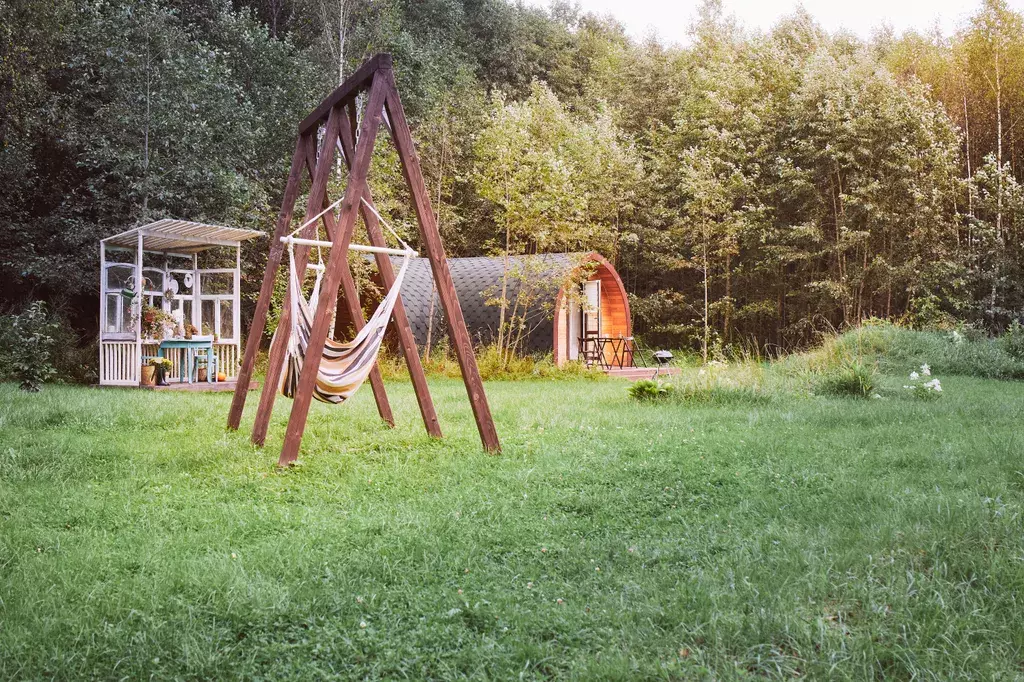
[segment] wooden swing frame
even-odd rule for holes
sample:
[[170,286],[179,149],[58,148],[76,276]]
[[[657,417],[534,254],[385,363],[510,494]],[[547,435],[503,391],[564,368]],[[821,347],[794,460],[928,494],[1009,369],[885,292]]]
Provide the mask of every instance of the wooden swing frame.
[[[258,299],[250,328],[226,425],[233,431],[239,427],[260,341],[264,333],[272,292],[285,247],[281,238],[287,236],[304,171],[312,178],[306,215],[315,215],[332,204],[326,190],[338,148],[349,173],[338,217],[329,209],[320,218],[333,247],[328,258],[306,357],[319,358],[330,333],[332,305],[345,305],[357,331],[366,324],[347,257],[358,211],[364,221],[384,288],[390,290],[396,277],[388,254],[378,250],[387,246],[373,206],[367,178],[376,137],[383,121],[397,150],[418,223],[421,249],[429,260],[483,446],[490,453],[500,452],[500,445],[482,383],[469,334],[456,293],[415,148],[394,79],[391,54],[378,54],[367,61],[302,121]],[[252,443],[263,446],[285,361],[291,313],[289,293],[270,347],[269,362],[252,432]],[[399,296],[392,316],[428,435],[440,438],[442,433],[406,312]],[[318,362],[305,362],[299,378],[279,460],[281,466],[291,465],[297,458],[317,377]],[[393,427],[394,419],[378,366],[374,365],[369,377],[379,414],[384,422]],[[305,276],[311,246],[298,240],[316,240],[316,222],[309,223],[297,237],[294,250],[296,270]],[[361,118],[357,117],[357,96],[366,92],[366,104]],[[316,142],[322,125],[324,130],[319,149]]]

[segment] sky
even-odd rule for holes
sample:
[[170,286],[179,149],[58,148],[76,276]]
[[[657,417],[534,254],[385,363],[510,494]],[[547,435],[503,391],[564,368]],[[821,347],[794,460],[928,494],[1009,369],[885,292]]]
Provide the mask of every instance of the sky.
[[[931,31],[937,25],[946,34],[952,33],[964,19],[980,6],[980,0],[803,0],[801,4],[796,0],[724,0],[725,13],[734,15],[746,28],[768,30],[782,17],[790,13],[800,4],[829,32],[845,29],[868,39],[876,28],[886,23],[899,33],[909,29]],[[642,38],[653,29],[664,43],[688,43],[687,30],[700,0],[576,0],[584,11],[612,15],[625,25],[631,37]],[[1024,11],[1024,0],[1009,0],[1009,6],[1018,11]],[[528,0],[532,5],[547,6],[549,0]]]

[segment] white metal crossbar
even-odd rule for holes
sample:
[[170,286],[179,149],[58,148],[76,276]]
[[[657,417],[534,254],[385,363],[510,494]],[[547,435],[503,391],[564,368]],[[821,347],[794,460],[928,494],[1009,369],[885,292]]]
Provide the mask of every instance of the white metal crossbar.
[[[373,246],[357,244],[350,244],[349,249],[353,251],[401,256],[409,255],[418,256],[418,252],[410,248],[403,249]],[[333,242],[329,241],[315,240],[284,236],[279,239],[283,244],[290,245],[298,245],[315,246],[329,248],[333,247]]]

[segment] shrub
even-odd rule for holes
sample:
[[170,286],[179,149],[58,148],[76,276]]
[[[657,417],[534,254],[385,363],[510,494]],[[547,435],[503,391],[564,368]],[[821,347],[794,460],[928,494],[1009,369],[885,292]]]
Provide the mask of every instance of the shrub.
[[875,394],[875,380],[876,370],[859,359],[848,360],[839,367],[827,371],[820,376],[814,384],[814,393],[818,395],[845,396],[860,398],[868,398]]
[[1014,320],[998,342],[999,347],[1008,355],[1017,360],[1024,361],[1024,328],[1019,321]]
[[23,391],[38,392],[44,383],[55,375],[57,371],[53,364],[53,352],[57,345],[57,338],[60,333],[60,323],[49,314],[45,302],[37,301],[29,304],[21,314],[5,316],[0,338],[4,349],[0,371],[5,379],[17,381]]
[[662,400],[671,396],[674,391],[673,385],[659,380],[649,379],[636,381],[627,390],[630,397],[641,402],[652,402]]

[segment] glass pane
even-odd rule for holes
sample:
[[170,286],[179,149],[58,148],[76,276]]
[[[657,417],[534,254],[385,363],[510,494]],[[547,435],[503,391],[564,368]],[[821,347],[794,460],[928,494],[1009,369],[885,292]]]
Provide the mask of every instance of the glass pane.
[[133,331],[134,327],[132,319],[133,314],[132,303],[129,299],[119,296],[121,309],[122,310],[120,331],[124,332]]
[[215,310],[216,301],[212,300],[201,301],[201,322],[200,333],[203,335],[212,335],[215,328],[214,326],[216,317]]
[[193,317],[193,300],[189,298],[187,299],[182,299],[183,319],[186,324],[194,324]]
[[115,291],[119,291],[124,288],[128,278],[132,276],[134,272],[134,268],[129,266],[112,266],[107,268],[107,281],[106,286],[108,290]]
[[183,307],[181,299],[177,299],[169,301],[169,313],[174,321],[173,328],[169,331],[176,337],[183,335],[184,329]]
[[234,277],[233,273],[202,273],[200,281],[201,295],[226,294],[232,294],[234,286]]
[[106,314],[105,331],[109,333],[116,333],[120,331],[117,320],[121,296],[118,294],[107,294],[106,299]]
[[220,303],[220,330],[219,334],[221,339],[234,339],[233,318],[233,302],[228,300],[222,300]]
[[145,289],[147,293],[149,292],[163,294],[163,272],[164,271],[152,268],[143,268],[143,276],[145,280]]
[[[179,297],[193,294],[191,284],[193,279],[191,273],[177,272],[168,273],[167,282],[167,286]],[[173,283],[174,281],[177,285],[176,291]],[[186,279],[189,283],[187,286]]]

